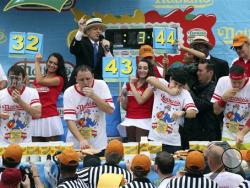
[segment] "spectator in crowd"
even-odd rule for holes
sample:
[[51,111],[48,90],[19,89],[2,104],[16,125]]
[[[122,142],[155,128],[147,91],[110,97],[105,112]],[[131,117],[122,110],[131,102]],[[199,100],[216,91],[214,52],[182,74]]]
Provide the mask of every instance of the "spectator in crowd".
[[111,51],[112,53],[112,46],[110,46],[110,42],[109,41],[105,39],[101,39],[102,33],[105,31],[106,27],[103,23],[101,18],[91,18],[87,21],[83,16],[79,21],[78,23],[79,29],[75,37],[72,41],[70,47],[70,52],[75,55],[76,61],[76,65],[71,75],[69,83],[69,86],[74,85],[76,82],[75,77],[76,73],[76,69],[81,65],[85,65],[89,66],[93,70],[95,78],[96,79],[102,79],[102,58],[106,56],[112,56]]
[[59,162],[60,172],[60,179],[57,185],[57,188],[88,188],[88,187],[84,182],[82,179],[80,179],[76,173],[76,170],[79,164],[80,156],[75,150],[70,148],[66,148],[66,149],[62,151],[63,152],[56,156]]
[[246,180],[245,180],[236,188],[250,188],[250,181]]
[[148,83],[146,82],[147,76],[154,76],[152,64],[146,59],[141,59],[137,66],[137,77],[130,76],[130,82],[125,84],[124,85],[121,92],[121,97],[120,99],[122,107],[126,110],[126,115],[124,120],[121,124],[122,126],[126,126],[126,130],[127,134],[128,142],[140,142],[140,138],[143,136],[148,136],[149,130],[151,125],[150,121],[151,121],[152,110],[153,106],[153,92],[151,87],[148,87]]
[[244,67],[246,75],[249,77],[250,77],[250,41],[247,36],[246,36],[243,34],[237,34],[234,38],[233,40],[232,49],[234,49],[236,52],[238,56],[239,57],[233,60],[232,65],[237,64],[235,65],[239,65],[243,67]]
[[73,142],[75,148],[79,148],[83,149],[91,146],[92,147],[100,152],[99,155],[103,155],[105,149],[107,145],[107,139],[106,126],[105,113],[112,114],[114,110],[114,106],[110,92],[110,91],[106,83],[102,80],[98,80],[94,79],[94,75],[90,67],[83,65],[76,68],[76,78],[77,84],[66,89],[64,93],[64,118],[67,122],[69,130],[67,137],[67,142]]
[[224,112],[222,139],[227,140],[233,140],[239,143],[244,142],[244,144],[249,143],[250,135],[246,130],[249,130],[247,123],[248,118],[249,114],[249,103],[246,101],[250,101],[250,85],[249,78],[245,75],[245,70],[242,66],[235,64],[230,69],[230,75],[222,78],[217,83],[213,96],[211,100],[214,104],[213,103],[214,112],[217,114]]
[[101,161],[100,157],[99,157],[95,155],[85,155],[83,160],[84,168],[99,166],[101,165]]
[[162,63],[155,61],[155,57],[153,49],[150,45],[142,45],[139,50],[139,63],[143,58],[144,60],[147,59],[151,64],[152,67],[153,65],[153,70],[154,74],[156,77],[165,78],[165,75],[168,63],[169,63],[168,59],[167,54],[164,54],[164,56],[162,62]]
[[195,36],[190,46],[190,47],[203,53],[206,55],[206,59],[210,60],[211,63],[213,63],[215,68],[214,67],[215,72],[214,73],[214,77],[213,79],[216,83],[221,77],[226,76],[229,74],[229,66],[227,61],[226,63],[226,61],[212,56],[210,53],[213,47],[208,38],[203,36]]
[[[181,140],[179,132],[179,126],[183,125],[184,117],[189,118],[195,118],[198,111],[197,110],[189,92],[184,89],[186,82],[186,73],[180,70],[176,70],[172,75],[170,83],[163,79],[158,79],[154,77],[148,77],[147,80],[148,83],[155,87],[154,92],[154,102],[152,116],[152,127],[149,134],[149,139],[156,141],[159,141],[163,143],[163,150],[173,154],[176,151],[181,149]],[[172,96],[167,93],[169,89],[177,89],[177,96]]]
[[15,188],[19,187],[20,184],[22,179],[20,178],[22,178],[20,170],[15,168],[6,168],[2,173],[0,183],[0,187],[3,188]]
[[121,186],[121,188],[146,188],[144,187],[151,188],[155,188],[154,183],[153,185],[147,177],[147,176],[150,171],[151,167],[151,162],[149,157],[143,154],[138,154],[132,159],[131,166],[131,170],[133,173],[134,177],[133,181],[130,182],[125,185]]
[[198,151],[190,151],[187,156],[186,158],[186,162],[185,166],[186,172],[184,176],[176,178],[171,179],[169,183],[168,188],[179,188],[183,187],[188,188],[196,188],[200,187],[205,188],[218,188],[218,184],[214,181],[206,178],[206,177],[203,176],[203,172],[205,167],[205,162],[204,155],[202,152]]
[[[21,162],[21,158],[22,158],[23,151],[21,147],[22,146],[20,146],[16,144],[9,144],[2,155],[2,165],[1,171],[2,171],[6,168],[17,168]],[[1,176],[0,174],[0,178],[1,180]]]
[[67,78],[64,60],[62,56],[58,53],[52,53],[49,57],[46,63],[46,71],[44,75],[42,75],[40,64],[42,60],[41,54],[37,54],[35,60],[35,75],[36,79],[34,81],[34,87],[37,89],[42,106],[42,110],[41,117],[32,121],[32,141],[37,142],[60,141],[60,135],[64,134],[62,123],[58,113],[56,104],[57,104],[58,97],[62,91],[64,91],[65,87],[67,83]]
[[105,152],[105,157],[106,163],[103,165],[95,167],[86,168],[78,172],[77,173],[79,177],[80,178],[91,188],[96,188],[98,183],[99,178],[103,173],[123,174],[124,177],[128,183],[132,181],[133,177],[131,173],[129,171],[118,166],[119,162],[123,159],[124,153],[124,149],[123,145],[120,141],[116,140],[111,140],[108,145]]
[[205,175],[205,177],[215,181],[218,185],[220,187],[234,188],[238,186],[240,183],[244,181],[243,177],[237,174],[225,171],[223,162],[222,161],[222,156],[224,152],[224,150],[222,147],[214,145],[212,145],[207,149],[206,154],[208,165],[211,171],[211,173]]
[[189,148],[189,141],[210,141],[221,140],[221,129],[220,127],[222,123],[220,117],[213,112],[213,104],[214,103],[210,102],[213,95],[216,84],[212,79],[214,74],[214,65],[208,60],[200,60],[198,66],[197,77],[198,75],[198,80],[191,89],[187,87],[189,91],[199,112],[194,119],[185,119],[184,126],[181,130],[182,142],[183,149]]
[[175,163],[174,156],[169,153],[165,151],[162,151],[156,154],[156,155],[154,168],[158,175],[159,175],[160,179],[160,183],[158,187],[159,188],[166,188],[172,178],[174,178],[173,173],[173,171]]
[[7,78],[5,73],[3,69],[1,63],[0,65],[0,90],[6,88],[7,86]]
[[25,86],[25,80],[26,74],[23,68],[17,65],[14,65],[9,69],[8,74],[9,85],[6,89],[0,90],[0,101],[1,109],[0,116],[1,120],[0,127],[0,135],[1,133],[0,142],[3,143],[14,143],[31,142],[31,126],[30,122],[32,117],[36,118],[40,118],[41,114],[41,105],[39,99],[38,93],[35,89],[31,88]]

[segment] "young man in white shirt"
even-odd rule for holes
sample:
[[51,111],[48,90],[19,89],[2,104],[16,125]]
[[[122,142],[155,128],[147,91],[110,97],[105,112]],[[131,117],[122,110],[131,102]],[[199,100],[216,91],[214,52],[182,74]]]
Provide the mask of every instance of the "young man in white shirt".
[[0,139],[0,143],[16,143],[31,142],[31,124],[32,118],[39,118],[41,115],[41,106],[38,93],[35,89],[25,86],[25,79],[26,75],[25,71],[22,67],[17,65],[14,65],[9,69],[8,74],[9,85],[6,89],[0,90],[0,103],[1,107],[0,112],[0,116],[1,120],[0,125],[0,132],[1,136]]
[[[160,78],[150,77],[147,78],[147,82],[155,87],[154,92],[154,102],[152,116],[152,127],[149,134],[149,139],[156,141],[159,141],[163,143],[163,149],[171,153],[181,149],[181,140],[179,132],[179,126],[184,124],[184,117],[189,118],[194,118],[198,112],[196,107],[190,94],[184,87],[186,83],[186,73],[180,70],[177,70],[172,74],[170,84],[165,80]],[[177,89],[180,92],[175,96],[170,96],[168,89],[173,90]]]
[[224,112],[222,139],[227,141],[229,140],[233,141],[237,141],[238,143],[243,142],[243,144],[249,144],[250,142],[249,126],[247,125],[249,122],[249,117],[250,97],[249,92],[250,94],[250,85],[249,78],[245,75],[245,70],[242,66],[238,65],[233,65],[230,69],[230,75],[221,78],[218,82],[215,89],[213,96],[211,100],[214,104],[213,106],[215,114],[221,114],[219,113]]

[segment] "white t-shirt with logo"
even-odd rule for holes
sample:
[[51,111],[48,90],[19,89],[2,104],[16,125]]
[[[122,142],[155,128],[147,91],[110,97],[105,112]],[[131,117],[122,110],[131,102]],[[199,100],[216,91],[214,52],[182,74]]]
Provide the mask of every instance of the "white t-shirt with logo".
[[[93,100],[77,90],[76,85],[74,85],[65,90],[64,95],[64,120],[71,120],[75,121],[78,129],[85,139],[87,139],[92,146],[96,149],[100,151],[106,148],[107,144],[106,121],[105,116],[105,112],[101,111]],[[106,83],[102,80],[94,80],[93,89],[95,94],[96,94],[113,108],[115,107],[113,103],[111,94],[109,89]],[[75,148],[80,148],[79,142],[73,135],[70,131],[68,131],[67,138],[67,142],[73,142]]]
[[[179,131],[179,125],[183,124],[184,119],[183,117],[179,118],[175,121],[171,118],[173,113],[185,110],[184,111],[192,109],[198,111],[189,92],[187,90],[183,89],[182,89],[181,93],[177,96],[172,96],[167,93],[163,91],[158,89],[154,89],[154,102],[152,116],[152,128],[150,131],[149,135],[149,139],[156,141],[160,141],[164,144],[175,146],[181,146],[181,141]],[[165,84],[167,88],[169,83],[166,80],[159,78],[159,81],[164,84]]]
[[[248,80],[242,89],[233,97],[229,98],[226,104],[224,111],[223,127],[222,136],[224,140],[236,140],[236,135],[239,130],[242,130],[246,123],[246,122],[250,117],[249,118],[250,112],[250,81]],[[228,89],[232,88],[231,82],[229,76],[225,76],[225,77],[220,78],[216,86],[211,102],[216,102],[220,100],[222,96]],[[245,135],[243,143],[250,143],[250,133],[249,133]]]
[[[215,181],[219,186],[219,188],[236,188],[240,183],[244,181],[244,178],[241,176],[240,175],[229,172],[224,171],[217,174],[217,175],[213,181]],[[214,173],[204,174],[205,177],[210,179],[210,176]]]
[[[9,91],[8,88],[4,88],[6,89],[0,90],[0,103],[1,107],[0,109],[1,113],[5,113],[9,114],[9,118],[7,119],[1,119],[0,122],[0,143],[20,143],[31,142],[31,127],[30,121],[31,123],[32,119],[31,115],[22,109],[18,104],[13,101]],[[41,105],[40,102],[38,93],[35,89],[27,87],[25,87],[23,91],[21,93],[21,99],[25,102],[31,106],[36,106]]]

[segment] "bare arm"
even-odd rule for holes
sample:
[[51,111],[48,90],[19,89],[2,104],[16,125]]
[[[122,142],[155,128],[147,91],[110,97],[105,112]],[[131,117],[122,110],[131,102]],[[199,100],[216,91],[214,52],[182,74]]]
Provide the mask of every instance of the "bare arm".
[[60,84],[60,80],[59,77],[47,78],[42,75],[41,70],[40,64],[42,59],[42,58],[41,54],[36,54],[35,61],[35,75],[37,83],[45,86],[58,86]]
[[130,84],[131,90],[138,104],[144,104],[153,94],[153,93],[152,89],[148,87],[143,93],[141,96],[139,92],[138,92],[133,84]]
[[190,109],[186,110],[186,112],[185,117],[188,118],[195,118],[197,113],[197,111],[193,109]]
[[195,50],[191,48],[186,47],[181,44],[179,44],[180,50],[182,50],[194,55],[195,56],[202,59],[206,59],[206,55],[203,53],[199,51]]
[[67,124],[70,131],[76,139],[80,142],[83,140],[85,140],[79,131],[76,126],[76,122],[73,120],[67,120]]
[[12,98],[14,102],[21,106],[24,110],[25,111],[31,115],[32,117],[36,118],[40,118],[41,116],[41,105],[31,106],[21,99],[19,92],[17,90],[13,90],[12,93]]
[[0,90],[6,88],[7,86],[7,80],[4,80],[0,81]]
[[146,81],[150,84],[154,86],[156,88],[168,93],[168,94],[173,95],[173,96],[178,94],[179,92],[180,91],[176,88],[171,88],[171,89],[169,88],[158,80],[156,77],[151,76],[149,77],[148,77]]
[[213,105],[214,113],[217,115],[224,111],[224,107],[222,107],[217,103],[219,102],[215,102]]

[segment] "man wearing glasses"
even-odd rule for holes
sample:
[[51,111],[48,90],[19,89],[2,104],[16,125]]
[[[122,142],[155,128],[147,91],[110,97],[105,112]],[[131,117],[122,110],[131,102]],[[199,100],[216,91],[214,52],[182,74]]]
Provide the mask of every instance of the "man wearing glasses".
[[246,36],[242,34],[239,34],[235,36],[233,40],[232,49],[234,49],[239,57],[234,60],[233,59],[232,65],[237,64],[235,65],[240,65],[240,66],[244,67],[246,75],[249,77],[250,77],[250,48],[249,46],[250,42],[247,36]]
[[32,118],[39,118],[41,114],[41,106],[38,93],[35,89],[27,87],[25,85],[26,74],[24,69],[20,66],[14,65],[8,70],[8,87],[0,91],[0,106],[1,104],[0,115],[1,120],[0,127],[0,144],[7,143],[16,143],[31,142],[30,123]]

